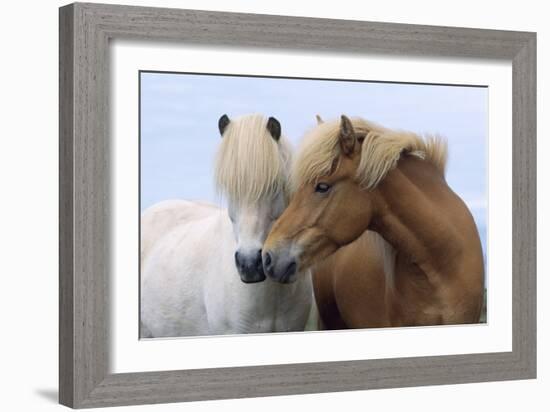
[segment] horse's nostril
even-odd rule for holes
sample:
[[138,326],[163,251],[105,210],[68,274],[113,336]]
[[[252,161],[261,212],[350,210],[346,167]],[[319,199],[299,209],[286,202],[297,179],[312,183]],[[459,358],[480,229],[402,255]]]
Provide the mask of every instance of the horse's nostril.
[[241,257],[238,251],[237,253],[236,251],[235,256],[235,261],[237,268],[243,267],[242,266]]
[[296,272],[296,268],[297,266],[295,261],[294,261],[290,263],[287,268],[284,276],[286,277],[290,277],[291,276]]
[[260,268],[263,267],[262,253],[260,249],[257,253],[255,263],[256,267]]
[[266,253],[265,258],[265,262],[264,262],[267,267],[271,266],[272,260],[270,253]]

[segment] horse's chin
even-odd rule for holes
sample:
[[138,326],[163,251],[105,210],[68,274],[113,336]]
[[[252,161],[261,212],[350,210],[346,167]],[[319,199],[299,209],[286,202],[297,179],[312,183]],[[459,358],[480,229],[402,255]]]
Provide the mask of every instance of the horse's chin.
[[258,283],[263,282],[266,278],[265,274],[263,273],[259,273],[254,275],[253,276],[240,274],[240,278],[243,283],[248,284]]
[[296,272],[289,276],[282,276],[278,277],[272,276],[268,276],[271,281],[280,284],[291,284],[296,282],[298,278],[298,273]]
[[295,274],[291,276],[286,278],[278,279],[277,282],[281,284],[291,284],[297,281],[298,276],[296,275],[298,274]]

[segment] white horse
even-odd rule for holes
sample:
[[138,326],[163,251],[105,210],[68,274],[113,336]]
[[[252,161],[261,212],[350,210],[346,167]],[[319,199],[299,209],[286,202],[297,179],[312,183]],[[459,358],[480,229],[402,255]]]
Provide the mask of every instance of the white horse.
[[291,159],[290,145],[281,133],[280,123],[271,116],[268,120],[259,115],[251,115],[232,120],[225,115],[218,120],[222,139],[215,165],[216,184],[219,190],[227,196],[228,210],[210,204],[179,200],[161,202],[146,210],[141,217],[141,337],[167,337],[201,335],[301,331],[305,328],[312,303],[312,287],[310,274],[299,274],[295,283],[283,285],[265,277],[262,266],[261,248],[273,222],[281,215],[288,201],[288,175]]

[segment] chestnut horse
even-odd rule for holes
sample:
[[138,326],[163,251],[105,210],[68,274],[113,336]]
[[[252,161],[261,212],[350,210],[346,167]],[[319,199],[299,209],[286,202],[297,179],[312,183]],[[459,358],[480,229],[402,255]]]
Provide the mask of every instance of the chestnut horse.
[[472,216],[465,204],[446,183],[444,174],[447,154],[446,142],[438,138],[424,138],[412,133],[390,130],[359,118],[349,119],[343,115],[339,121],[321,123],[305,138],[292,171],[293,195],[289,206],[273,226],[263,248],[263,263],[266,274],[279,282],[289,282],[295,273],[313,266],[316,300],[324,327],[329,329],[471,323],[479,322],[484,290],[484,267],[480,239]]

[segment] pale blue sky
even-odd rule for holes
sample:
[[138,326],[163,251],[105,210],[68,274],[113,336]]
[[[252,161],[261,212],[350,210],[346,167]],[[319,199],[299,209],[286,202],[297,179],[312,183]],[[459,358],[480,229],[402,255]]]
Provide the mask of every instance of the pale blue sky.
[[261,78],[158,73],[141,73],[141,206],[142,210],[159,201],[173,198],[198,199],[219,203],[213,184],[213,159],[220,137],[217,126],[218,118],[226,112],[230,118],[257,112],[280,120],[284,134],[296,147],[304,132],[315,125],[315,113],[326,119],[336,118],[343,114],[363,117],[389,127],[409,130],[419,133],[437,133],[447,138],[449,143],[448,183],[468,205],[477,223],[485,251],[486,235],[486,166],[488,115],[488,92],[486,88],[433,85]]

